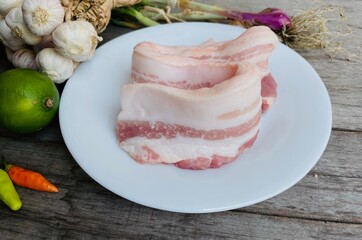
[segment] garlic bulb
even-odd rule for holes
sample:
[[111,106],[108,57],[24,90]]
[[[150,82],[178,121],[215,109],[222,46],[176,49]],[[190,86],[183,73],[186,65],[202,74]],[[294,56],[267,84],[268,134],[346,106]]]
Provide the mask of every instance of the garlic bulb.
[[23,48],[16,51],[15,51],[12,57],[12,65],[13,63],[14,67],[21,68],[28,68],[36,70],[38,67],[36,61],[36,57],[35,53],[31,50],[27,48]]
[[6,14],[5,21],[7,25],[11,30],[13,35],[18,38],[24,40],[26,44],[33,45],[37,44],[42,41],[42,37],[38,36],[32,33],[26,25],[23,20],[23,16],[22,11],[20,7],[12,9],[7,15]]
[[64,21],[64,9],[58,0],[24,0],[22,7],[24,21],[27,25],[31,32],[35,34],[40,36],[47,35],[51,34],[54,29]]
[[102,40],[102,38],[98,36],[93,26],[88,21],[80,20],[76,21],[65,22],[58,26],[52,33],[53,41],[56,51],[62,55],[71,59],[76,62],[80,62],[88,60],[92,57],[97,46],[98,42]]
[[16,38],[12,33],[11,29],[6,25],[5,20],[0,20],[0,41],[3,42],[4,45],[14,51],[15,51],[26,46],[25,42],[21,39]]
[[9,13],[8,12],[14,8],[22,6],[23,0],[0,0],[0,15],[5,16]]
[[36,57],[36,61],[41,72],[45,74],[49,77],[56,83],[61,83],[68,79],[73,73],[73,62],[72,60],[61,55],[56,52],[54,48],[45,48],[38,53]]

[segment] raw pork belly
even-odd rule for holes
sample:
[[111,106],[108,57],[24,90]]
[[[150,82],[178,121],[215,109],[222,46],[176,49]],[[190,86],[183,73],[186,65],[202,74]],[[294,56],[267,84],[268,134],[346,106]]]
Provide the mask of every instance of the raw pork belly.
[[234,76],[238,68],[238,64],[233,64],[213,63],[192,58],[188,58],[176,55],[164,55],[158,52],[156,56],[145,50],[145,53],[140,53],[134,50],[133,57],[131,79],[137,83],[155,83],[185,89],[196,89],[204,87],[211,87]]
[[122,110],[118,116],[117,125],[117,134],[120,146],[134,159],[143,163],[173,163],[182,168],[198,169],[215,168],[232,161],[242,152],[251,147],[258,133],[261,114],[261,98],[260,94],[262,73],[256,65],[251,64],[239,65],[235,76],[210,88],[188,89],[181,89],[153,83],[126,84],[122,89]]
[[[133,81],[141,83],[150,82],[188,89],[194,89],[200,87],[211,87],[215,84],[228,79],[235,73],[235,64],[239,64],[247,62],[256,64],[262,69],[264,77],[262,81],[262,84],[263,112],[270,108],[276,97],[276,82],[268,69],[268,59],[274,49],[279,41],[275,34],[268,27],[260,26],[248,29],[246,32],[235,39],[222,42],[209,41],[199,46],[164,46],[149,42],[143,42],[135,46],[132,61],[132,72],[131,77]],[[199,68],[193,68],[194,64],[199,64]]]
[[271,104],[276,96],[276,85],[274,79],[268,70],[268,58],[278,41],[275,35],[268,27],[253,27],[237,38],[231,41],[217,42],[209,41],[198,46],[163,46],[148,42],[139,43],[134,49],[132,61],[132,76],[133,84],[123,85],[121,96],[122,109],[117,119],[117,135],[120,146],[135,160],[142,163],[165,163],[174,164],[180,168],[197,169],[217,168],[236,159],[240,154],[252,146],[258,134],[261,115]]

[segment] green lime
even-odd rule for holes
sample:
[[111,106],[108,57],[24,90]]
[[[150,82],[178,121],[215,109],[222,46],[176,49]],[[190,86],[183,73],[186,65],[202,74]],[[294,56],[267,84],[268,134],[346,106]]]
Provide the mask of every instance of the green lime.
[[9,130],[18,133],[30,133],[41,129],[49,124],[55,116],[59,107],[59,93],[53,81],[45,75],[34,70],[17,68],[15,69],[9,70],[0,74],[0,125]]

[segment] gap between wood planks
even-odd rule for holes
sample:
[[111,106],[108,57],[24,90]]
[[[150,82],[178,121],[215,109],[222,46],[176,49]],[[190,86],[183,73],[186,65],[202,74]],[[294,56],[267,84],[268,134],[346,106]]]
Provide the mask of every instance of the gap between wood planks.
[[342,132],[346,132],[349,133],[347,132],[352,133],[362,133],[362,131],[360,130],[347,129],[339,128],[332,128],[332,131]]
[[275,214],[263,213],[259,213],[254,211],[250,211],[241,209],[235,209],[229,211],[239,213],[244,213],[262,216],[267,216],[274,217],[291,219],[295,219],[309,221],[319,222],[330,223],[342,224],[357,225],[361,225],[362,227],[362,223],[350,221],[345,221],[331,220],[327,220],[309,217],[290,216],[286,215]]

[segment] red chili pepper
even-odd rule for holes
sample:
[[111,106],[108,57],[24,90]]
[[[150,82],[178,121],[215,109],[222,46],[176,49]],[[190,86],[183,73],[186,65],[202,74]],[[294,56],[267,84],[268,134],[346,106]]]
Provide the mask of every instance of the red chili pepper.
[[25,169],[11,164],[5,164],[5,169],[8,173],[13,183],[19,186],[31,189],[40,191],[53,192],[58,192],[58,188],[47,180],[43,175],[37,172],[30,170]]

